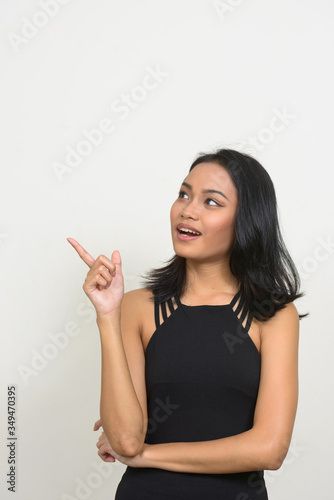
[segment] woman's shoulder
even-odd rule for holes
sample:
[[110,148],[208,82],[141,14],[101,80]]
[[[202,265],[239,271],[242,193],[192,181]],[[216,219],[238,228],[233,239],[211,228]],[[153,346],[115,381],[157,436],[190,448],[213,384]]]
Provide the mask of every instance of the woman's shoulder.
[[289,330],[291,329],[298,330],[299,322],[299,314],[297,308],[293,302],[289,302],[281,309],[277,311],[273,317],[264,322],[259,323],[262,333],[269,332],[275,330]]
[[139,288],[127,292],[124,294],[122,302],[122,309],[126,314],[130,314],[139,318],[145,318],[145,316],[153,310],[154,306],[153,294],[151,290],[147,288]]
[[150,336],[155,329],[154,316],[154,303],[152,291],[147,288],[140,288],[125,292],[122,303],[122,316],[127,318],[123,321],[131,323],[133,327],[140,335],[144,348],[145,348],[149,340]]
[[147,288],[139,288],[126,292],[124,295],[123,300],[124,300],[129,304],[140,307],[149,304],[153,304],[153,294],[151,290]]

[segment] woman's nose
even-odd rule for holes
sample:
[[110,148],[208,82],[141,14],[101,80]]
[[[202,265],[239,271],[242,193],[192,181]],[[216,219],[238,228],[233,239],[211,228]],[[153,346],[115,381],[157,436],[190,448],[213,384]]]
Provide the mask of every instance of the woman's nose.
[[181,212],[181,216],[188,218],[197,219],[198,217],[198,208],[194,202],[189,202],[183,209]]

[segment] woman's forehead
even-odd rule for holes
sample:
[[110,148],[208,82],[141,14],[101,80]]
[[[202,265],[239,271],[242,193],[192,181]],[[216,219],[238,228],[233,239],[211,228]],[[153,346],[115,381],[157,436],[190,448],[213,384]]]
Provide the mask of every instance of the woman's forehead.
[[215,189],[219,187],[229,190],[230,194],[237,196],[237,190],[235,185],[227,169],[220,165],[216,163],[204,163],[204,162],[195,166],[188,174],[184,181],[191,185],[195,185],[191,187],[205,189]]

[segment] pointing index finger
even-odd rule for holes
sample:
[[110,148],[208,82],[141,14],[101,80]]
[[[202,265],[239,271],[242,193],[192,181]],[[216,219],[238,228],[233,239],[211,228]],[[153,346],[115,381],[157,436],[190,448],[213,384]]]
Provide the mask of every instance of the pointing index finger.
[[67,238],[67,240],[75,249],[81,258],[90,268],[94,264],[95,260],[76,240],[72,238]]

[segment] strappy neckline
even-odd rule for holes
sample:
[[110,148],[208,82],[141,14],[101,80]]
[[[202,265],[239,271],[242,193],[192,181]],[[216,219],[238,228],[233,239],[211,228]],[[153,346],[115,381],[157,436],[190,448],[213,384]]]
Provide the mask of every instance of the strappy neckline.
[[185,303],[181,302],[180,298],[177,293],[174,296],[175,300],[178,305],[178,306],[187,308],[191,309],[192,308],[212,308],[233,307],[236,303],[239,298],[241,293],[240,288],[235,295],[229,303],[225,304],[214,304],[208,305],[210,304],[196,305],[192,305],[194,306],[183,304]]
[[[230,311],[237,319],[243,330],[247,333],[252,323],[253,313],[249,313],[245,298],[240,289],[239,289],[230,302],[226,304],[206,304],[191,306],[182,303],[177,293],[171,296],[166,300],[161,302],[155,301],[154,313],[156,329],[155,331],[149,340],[145,352],[150,344],[152,338],[159,327],[167,322],[171,316],[178,311],[181,311],[189,319],[192,315],[189,311],[202,310],[206,310],[209,314],[209,311]],[[246,326],[242,325],[246,319]],[[167,312],[167,304],[169,310]]]
[[[232,310],[238,319],[244,330],[248,332],[252,322],[253,317],[253,313],[248,313],[248,309],[246,303],[245,296],[241,292],[240,288],[232,299],[229,304],[215,305],[200,305],[190,306],[182,303],[177,293],[173,296],[178,306],[178,309],[190,311],[196,309],[219,310],[223,309]],[[247,317],[246,325],[243,327],[243,323],[246,317]],[[235,310],[233,309],[238,301],[238,304]]]

